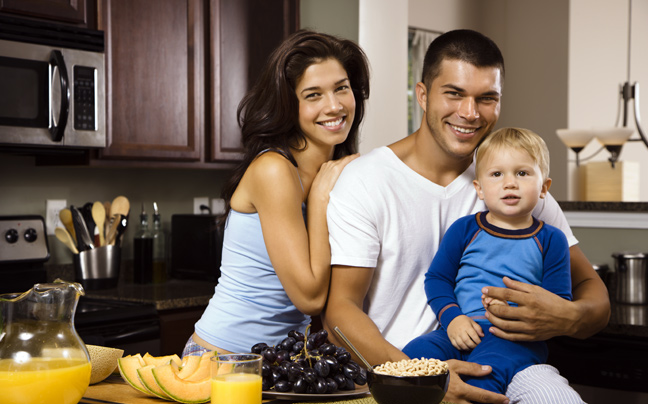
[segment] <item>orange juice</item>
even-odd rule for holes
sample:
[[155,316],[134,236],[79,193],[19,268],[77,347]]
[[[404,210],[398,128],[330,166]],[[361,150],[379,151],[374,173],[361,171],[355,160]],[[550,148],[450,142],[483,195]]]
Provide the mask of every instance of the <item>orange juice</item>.
[[262,400],[262,380],[261,375],[245,373],[233,373],[216,376],[212,380],[212,387],[211,404],[260,404]]
[[81,399],[89,384],[91,372],[91,363],[80,359],[59,359],[33,358],[30,362],[20,365],[9,359],[0,359],[0,403],[5,404],[76,404]]

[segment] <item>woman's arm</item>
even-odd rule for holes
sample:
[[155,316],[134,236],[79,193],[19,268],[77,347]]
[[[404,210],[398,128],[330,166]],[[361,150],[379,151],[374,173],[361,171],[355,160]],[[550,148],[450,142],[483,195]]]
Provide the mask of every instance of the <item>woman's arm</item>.
[[253,162],[241,181],[240,187],[242,200],[249,200],[250,210],[258,212],[265,242],[271,262],[286,292],[293,303],[302,312],[309,315],[318,315],[325,303],[330,279],[330,252],[326,222],[326,206],[328,202],[328,195],[344,166],[355,157],[349,156],[339,160],[325,163],[313,181],[308,198],[308,230],[302,215],[302,204],[304,197],[298,174],[294,166],[282,156],[275,153],[266,153]]

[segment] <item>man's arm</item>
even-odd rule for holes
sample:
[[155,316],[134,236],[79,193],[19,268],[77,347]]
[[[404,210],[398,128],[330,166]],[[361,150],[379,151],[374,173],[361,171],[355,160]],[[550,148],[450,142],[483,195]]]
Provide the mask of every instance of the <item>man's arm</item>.
[[387,361],[397,361],[408,358],[405,354],[384,339],[379,329],[363,310],[363,303],[373,278],[374,268],[367,268],[343,266],[333,266],[328,301],[323,318],[323,324],[329,334],[329,339],[339,346],[345,346],[343,342],[338,340],[333,330],[336,325],[366,359],[373,365],[383,364]]
[[506,288],[489,287],[482,289],[485,296],[517,303],[519,307],[512,307],[501,305],[493,305],[489,307],[486,316],[494,324],[490,331],[499,337],[514,341],[532,341],[543,340],[562,335],[583,339],[595,334],[606,326],[609,320],[610,312],[609,297],[605,286],[579,247],[575,245],[570,248],[570,256],[573,298],[570,302],[539,287],[518,282],[505,278]]
[[[374,272],[374,268],[366,268],[342,266],[333,266],[330,286],[329,299],[322,318],[323,324],[329,334],[329,340],[339,346],[345,345],[337,339],[333,330],[336,325],[366,359],[373,365],[381,364],[390,361],[397,361],[408,358],[404,353],[385,340],[375,324],[362,309],[364,300],[369,289]],[[450,360],[449,364],[451,373],[449,386],[445,399],[458,404],[468,404],[472,401],[501,404],[509,402],[505,396],[471,386],[461,380],[460,375],[467,375],[477,377],[486,375],[492,371],[490,367],[462,361]]]

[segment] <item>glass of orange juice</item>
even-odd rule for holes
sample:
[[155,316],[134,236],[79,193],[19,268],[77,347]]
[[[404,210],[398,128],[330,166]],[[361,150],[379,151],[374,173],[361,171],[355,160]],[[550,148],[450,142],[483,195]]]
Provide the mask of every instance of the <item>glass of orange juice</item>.
[[262,360],[262,356],[255,354],[230,354],[226,355],[217,355],[211,358],[211,377],[212,383],[211,404],[261,404],[262,398],[262,378],[261,374]]

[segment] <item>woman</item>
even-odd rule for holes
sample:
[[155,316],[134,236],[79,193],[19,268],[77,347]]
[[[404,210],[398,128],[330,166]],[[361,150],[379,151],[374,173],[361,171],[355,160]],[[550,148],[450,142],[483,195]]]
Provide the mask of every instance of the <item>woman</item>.
[[303,332],[310,321],[310,316],[319,314],[326,301],[330,277],[330,253],[326,215],[329,193],[345,165],[355,158],[358,130],[364,114],[364,102],[369,96],[369,71],[365,54],[356,43],[328,35],[307,31],[299,31],[288,38],[273,52],[256,84],[241,102],[237,111],[246,155],[222,193],[227,205],[221,272],[215,292],[182,355],[199,355],[209,349],[221,353],[248,352],[256,342],[279,343],[292,328]]

